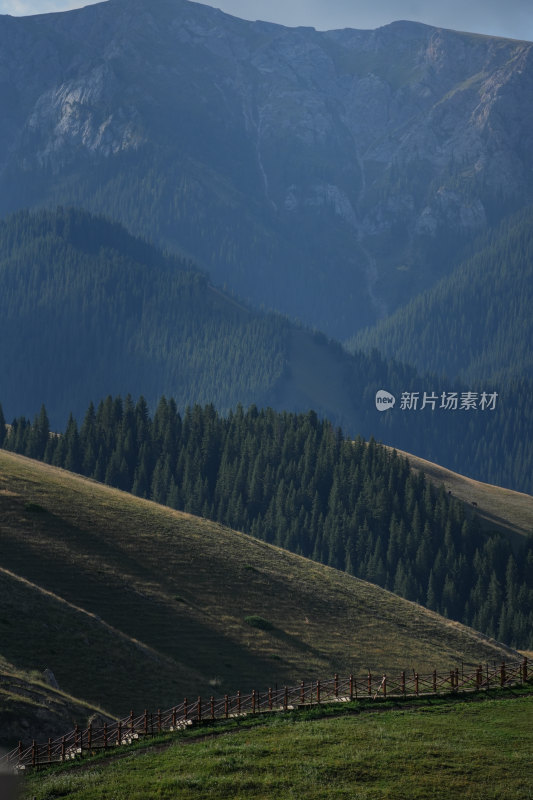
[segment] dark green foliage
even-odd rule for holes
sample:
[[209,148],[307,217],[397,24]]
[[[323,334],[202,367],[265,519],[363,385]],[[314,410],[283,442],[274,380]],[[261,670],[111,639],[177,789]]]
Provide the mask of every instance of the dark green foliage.
[[[368,382],[364,389],[365,405],[365,419],[359,430],[371,431],[378,440],[434,462],[475,479],[528,493],[533,493],[533,449],[530,445],[533,428],[533,379],[519,378],[465,384],[443,378],[421,377],[413,370],[405,370],[404,378],[392,361],[387,365],[382,361],[384,375],[390,375],[392,379],[388,383],[375,377],[375,368],[380,362],[375,352],[376,362],[369,361]],[[472,391],[477,393],[498,391],[496,411],[454,411],[434,410],[401,411],[398,406],[402,391],[419,391],[421,405],[424,391],[436,393],[440,401],[441,393],[452,390],[459,392]],[[397,405],[391,412],[381,413],[372,409],[375,391],[385,387],[397,397]]]
[[355,336],[350,343],[350,349],[379,350],[386,355],[409,363],[422,372],[431,371],[458,377],[464,381],[484,381],[497,378],[501,381],[513,378],[533,377],[533,316],[531,312],[533,305],[533,207],[528,208],[504,221],[500,226],[471,248],[475,254],[435,287],[420,295],[387,319]]
[[[51,421],[41,413],[23,452],[52,462],[47,431],[61,429],[71,410],[79,421],[91,398],[113,393],[138,395],[145,392],[152,408],[162,394],[173,395],[181,412],[187,404],[211,402],[222,413],[240,403],[299,411],[314,409],[351,434],[375,438],[476,478],[527,492],[533,491],[533,450],[527,447],[526,431],[533,429],[532,386],[526,379],[464,386],[417,374],[413,368],[383,358],[376,352],[350,354],[321,334],[308,332],[277,316],[251,311],[211,287],[205,276],[184,260],[167,256],[125,232],[120,226],[79,211],[59,209],[55,212],[19,213],[0,224],[0,316],[2,399],[7,413],[31,414],[37,396],[47,407]],[[160,487],[166,484],[169,465],[159,464],[154,476],[151,452],[145,447],[134,465],[135,442],[131,437],[107,464],[91,432],[96,411],[93,407],[84,423],[90,440],[80,470],[124,488],[132,483],[138,495],[162,498]],[[384,387],[399,397],[402,391],[497,390],[500,395],[497,411],[489,414],[403,413],[397,408],[384,415],[375,410],[375,392]],[[77,467],[77,431],[72,427],[68,438],[69,464]],[[179,504],[180,486],[172,484],[172,503]],[[64,463],[66,442],[61,444],[55,463]],[[156,416],[163,424],[166,412],[163,407]],[[148,418],[146,409],[134,413]],[[107,408],[103,416],[118,412]],[[145,424],[140,420],[141,441]],[[127,420],[133,409],[124,409]]]
[[[168,256],[129,234],[120,226],[80,211],[60,209],[56,212],[21,212],[0,223],[0,367],[4,408],[31,409],[37,395],[52,409],[52,423],[57,429],[71,409],[79,415],[93,396],[103,396],[110,391],[123,394],[147,391],[153,404],[162,392],[172,393],[182,407],[191,402],[212,402],[226,410],[238,401],[250,402],[261,398],[284,371],[287,323],[278,317],[249,312],[210,287],[206,277],[185,260]],[[47,420],[41,419],[27,454],[41,459],[47,440]]]
[[[299,415],[239,407],[224,418],[210,405],[189,407],[181,417],[173,400],[161,399],[152,420],[143,397],[136,401],[109,396],[95,408],[91,404],[80,430],[71,416],[64,435],[49,438],[45,460],[83,473],[122,489],[190,513],[207,517],[289,550],[353,574],[470,625],[513,646],[532,647],[533,613],[533,538],[526,540],[520,553],[514,554],[508,539],[498,534],[490,535],[480,529],[473,514],[441,488],[438,492],[419,474],[411,472],[407,460],[371,440],[350,440],[313,412]],[[14,421],[4,447],[25,453],[34,427],[23,418]]]

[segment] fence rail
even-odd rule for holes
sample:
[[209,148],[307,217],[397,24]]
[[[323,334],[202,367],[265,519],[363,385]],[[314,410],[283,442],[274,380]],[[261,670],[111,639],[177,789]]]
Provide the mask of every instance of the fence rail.
[[50,739],[45,743],[33,741],[29,746],[20,745],[0,759],[0,771],[19,771],[62,763],[101,751],[127,745],[144,737],[152,737],[164,732],[179,731],[191,725],[249,715],[287,711],[293,709],[337,702],[348,702],[362,699],[418,697],[424,695],[480,691],[526,683],[532,679],[528,675],[528,661],[526,657],[521,661],[508,664],[502,662],[499,666],[481,665],[465,673],[463,669],[455,668],[444,674],[435,671],[427,674],[401,672],[399,676],[370,673],[362,677],[341,678],[337,673],[332,679],[301,682],[298,686],[269,689],[261,693],[255,691],[214,698],[185,698],[181,704],[164,711],[148,712],[135,716],[133,712],[117,722],[107,723],[100,727],[77,728],[60,738]]

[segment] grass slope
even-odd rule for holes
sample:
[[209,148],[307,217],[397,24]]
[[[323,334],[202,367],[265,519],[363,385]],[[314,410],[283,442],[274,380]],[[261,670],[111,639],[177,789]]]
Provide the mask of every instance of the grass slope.
[[40,741],[61,736],[77,724],[86,728],[90,720],[97,720],[99,725],[103,720],[112,720],[111,716],[100,709],[83,702],[51,686],[39,672],[30,673],[22,671],[0,658],[0,747],[14,747],[19,739],[35,738]]
[[[467,663],[515,657],[514,651],[374,586],[205,520],[169,509],[23,457],[0,451],[0,599],[3,612],[1,647],[4,657],[24,669],[52,669],[63,689],[118,713],[173,704],[187,693],[219,694],[351,671],[448,668],[462,658]],[[269,631],[250,626],[244,618],[258,614],[273,625]]]
[[508,534],[518,546],[524,537],[533,533],[533,496],[474,480],[444,467],[404,451],[396,449],[399,454],[407,458],[412,468],[424,472],[428,479],[438,487],[442,485],[458,499],[471,506],[476,503],[475,512],[487,528]]
[[148,797],[189,799],[198,797],[273,800],[279,798],[385,800],[402,800],[503,799],[523,800],[530,799],[533,770],[529,754],[533,745],[533,696],[522,696],[443,704],[436,700],[421,703],[421,708],[383,709],[382,713],[352,714],[345,708],[342,716],[320,718],[321,711],[248,721],[221,736],[213,736],[211,730],[189,739],[185,737],[120,757],[102,760],[49,773],[30,776],[23,797],[44,800],[54,797],[85,800],[107,797],[117,799],[140,800]]

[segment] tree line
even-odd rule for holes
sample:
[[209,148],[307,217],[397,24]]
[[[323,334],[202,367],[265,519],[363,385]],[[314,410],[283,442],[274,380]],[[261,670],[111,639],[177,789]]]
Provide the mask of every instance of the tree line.
[[384,355],[405,361],[422,372],[431,371],[459,378],[464,384],[497,378],[500,385],[514,378],[533,378],[533,357],[530,344],[533,334],[533,318],[531,314],[533,299],[533,208],[529,207],[508,218],[472,245],[472,253],[434,287],[422,293],[386,319],[354,336],[348,344],[349,349],[369,351],[376,347]]
[[[239,403],[298,411],[313,408],[352,435],[370,436],[473,477],[521,491],[533,492],[533,449],[528,446],[528,432],[533,429],[532,379],[522,379],[462,384],[434,375],[421,375],[415,368],[374,352],[350,354],[318,332],[312,333],[279,316],[247,308],[210,286],[205,274],[184,258],[162,252],[125,231],[120,225],[77,209],[20,211],[0,223],[0,372],[3,376],[2,401],[9,415],[32,413],[36,402],[45,402],[54,430],[63,428],[70,410],[80,420],[91,398],[144,393],[153,409],[161,395],[174,397],[180,412],[193,403],[211,403],[224,414]],[[400,412],[399,399],[403,391],[451,391],[499,391],[498,408],[491,413]],[[394,410],[384,415],[375,409],[375,394],[380,388],[393,392],[399,400]]]
[[16,418],[7,430],[0,411],[0,446],[87,476],[148,499],[219,522],[381,586],[516,647],[533,647],[533,537],[525,539],[521,552],[515,554],[507,537],[482,530],[473,512],[441,488],[436,489],[399,454],[371,440],[347,438],[340,429],[313,413],[299,414],[239,406],[224,417],[212,405],[188,407],[181,415],[175,400],[162,397],[152,417],[145,399],[108,397],[96,406],[91,403],[80,426],[72,414],[62,435],[51,435],[45,406],[32,422],[24,417]]

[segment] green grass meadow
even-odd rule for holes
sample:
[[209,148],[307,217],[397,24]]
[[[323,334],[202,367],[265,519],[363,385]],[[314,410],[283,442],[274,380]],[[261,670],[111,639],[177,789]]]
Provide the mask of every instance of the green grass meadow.
[[162,740],[130,752],[28,777],[23,793],[24,800],[52,800],[59,797],[74,800],[128,800],[221,798],[266,800],[343,798],[351,800],[449,800],[469,798],[477,800],[527,800],[533,798],[533,696],[515,691],[493,699],[442,701],[436,698],[397,708],[378,706],[366,713],[357,713],[356,707],[268,716],[189,732],[173,739]]

